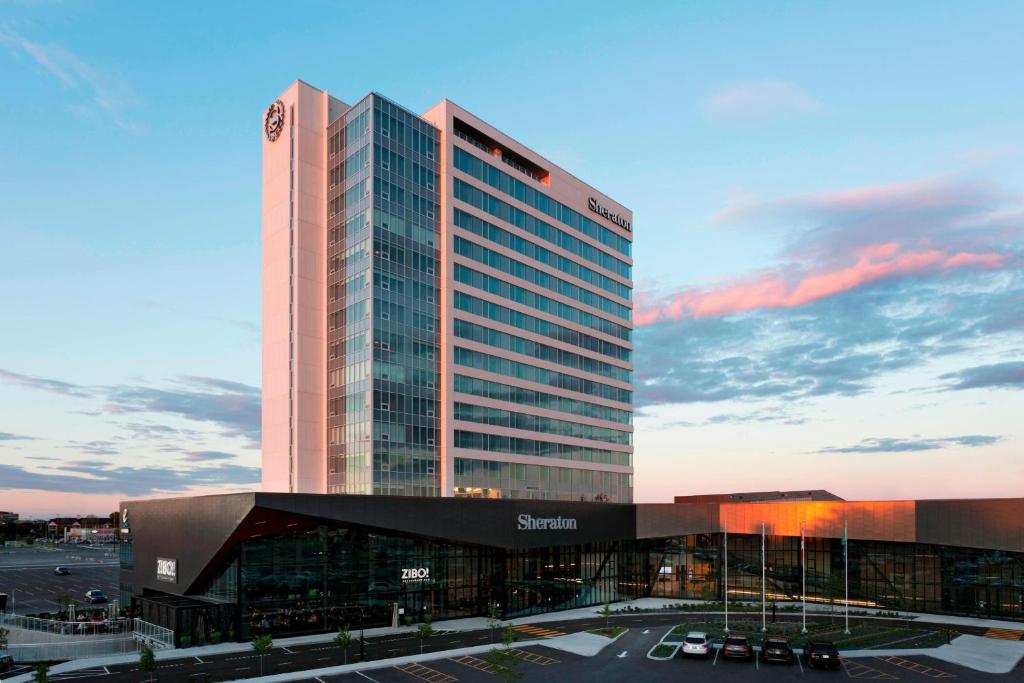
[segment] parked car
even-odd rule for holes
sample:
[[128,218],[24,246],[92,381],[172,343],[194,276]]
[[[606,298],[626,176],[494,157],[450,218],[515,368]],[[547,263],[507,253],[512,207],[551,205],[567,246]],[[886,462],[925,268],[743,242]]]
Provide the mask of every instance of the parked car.
[[711,638],[704,632],[688,632],[684,639],[681,651],[683,656],[691,655],[695,655],[707,657],[713,653],[714,649]]
[[721,655],[726,658],[748,659],[752,659],[754,655],[753,647],[749,639],[744,635],[733,634],[726,636],[722,648]]
[[71,571],[66,567],[57,566],[54,570],[54,574],[60,576],[66,576],[71,574]]
[[805,659],[809,668],[821,667],[838,670],[840,667],[840,657],[836,646],[831,641],[809,641],[804,649]]
[[4,652],[0,652],[0,673],[5,673],[11,671],[14,667],[14,662],[12,656]]
[[782,636],[768,636],[763,640],[761,653],[762,661],[780,661],[791,665],[795,660],[795,655],[787,638]]
[[106,603],[109,601],[107,595],[102,591],[97,589],[93,589],[85,592],[85,599],[87,603],[92,604]]

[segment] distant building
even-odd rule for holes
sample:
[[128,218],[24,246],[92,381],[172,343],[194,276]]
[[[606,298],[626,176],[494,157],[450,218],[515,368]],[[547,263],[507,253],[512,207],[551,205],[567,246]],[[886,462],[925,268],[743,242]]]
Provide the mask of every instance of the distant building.
[[705,494],[685,496],[675,496],[674,503],[691,503],[774,502],[827,501],[840,501],[845,500],[828,491],[819,489],[818,490],[779,491],[732,493],[714,494]]
[[0,523],[11,523],[19,521],[19,514],[17,513],[5,511],[0,511]]

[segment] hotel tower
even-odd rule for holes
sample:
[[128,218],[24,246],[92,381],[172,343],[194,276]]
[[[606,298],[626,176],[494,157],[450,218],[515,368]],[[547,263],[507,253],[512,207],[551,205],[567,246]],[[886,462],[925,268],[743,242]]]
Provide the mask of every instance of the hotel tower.
[[298,80],[263,112],[263,323],[262,402],[263,490],[273,492],[485,497],[632,502],[632,215],[630,210],[447,99],[418,115],[373,92],[351,105]]

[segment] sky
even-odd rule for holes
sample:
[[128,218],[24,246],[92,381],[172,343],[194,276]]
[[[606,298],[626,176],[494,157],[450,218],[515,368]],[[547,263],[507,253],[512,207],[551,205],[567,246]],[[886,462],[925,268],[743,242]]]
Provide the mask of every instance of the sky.
[[635,498],[643,503],[703,492],[823,488],[850,499],[1024,496],[1024,53],[1019,46],[1024,7],[1020,2],[789,3],[409,2],[66,3],[0,1],[0,391],[0,508],[31,516],[110,512],[123,499],[254,489],[259,481],[260,347],[260,124],[265,106],[298,77],[350,103],[374,90],[417,112],[446,96],[633,209],[636,343]]

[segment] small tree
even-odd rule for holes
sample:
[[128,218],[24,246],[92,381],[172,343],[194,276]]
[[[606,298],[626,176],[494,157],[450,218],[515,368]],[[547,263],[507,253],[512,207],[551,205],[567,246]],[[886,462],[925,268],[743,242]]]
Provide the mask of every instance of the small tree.
[[65,593],[60,593],[55,596],[54,601],[58,604],[60,612],[69,613],[69,609],[72,604],[77,605],[77,601],[72,597]]
[[48,674],[49,668],[46,664],[40,663],[35,668],[33,675],[33,679],[34,683],[49,683]]
[[498,603],[493,601],[488,604],[488,610],[487,614],[489,631],[490,631],[490,641],[493,645],[494,639],[494,631],[501,626],[499,607]]
[[344,664],[347,664],[347,650],[351,642],[351,636],[347,623],[344,627],[340,628],[334,639],[334,644],[344,649],[343,650],[343,660]]
[[518,653],[513,651],[511,646],[517,637],[510,624],[503,630],[501,641],[503,646],[494,648],[490,651],[486,659],[488,663],[489,671],[501,680],[511,683],[523,677],[523,672],[518,669],[519,658]]
[[424,621],[417,627],[417,635],[420,641],[421,649],[421,655],[424,650],[424,641],[434,635],[434,630],[431,624],[432,616],[429,612],[424,615]]
[[266,634],[254,638],[252,642],[252,646],[258,657],[260,666],[260,675],[263,676],[263,660],[265,656],[272,648],[273,644],[272,635]]
[[0,649],[6,649],[8,642],[9,630],[0,626]]
[[601,613],[605,620],[605,628],[607,629],[609,626],[609,620],[612,613],[609,602],[606,601],[603,606]]
[[839,574],[831,573],[824,586],[826,595],[830,603],[830,622],[834,621],[834,616],[836,601],[842,595],[843,589],[843,583]]
[[148,643],[144,643],[140,651],[139,662],[139,670],[149,674],[149,680],[153,681],[153,674],[157,667],[154,650],[153,650]]

